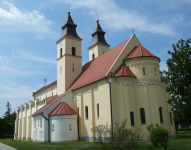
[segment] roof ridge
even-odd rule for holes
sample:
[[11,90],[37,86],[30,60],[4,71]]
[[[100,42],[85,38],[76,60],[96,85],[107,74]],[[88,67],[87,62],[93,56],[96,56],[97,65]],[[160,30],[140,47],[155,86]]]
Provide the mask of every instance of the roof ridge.
[[59,105],[61,106],[58,106],[55,108],[59,107],[57,111],[56,110],[55,114],[58,113],[58,112],[62,106],[63,105],[61,101]]

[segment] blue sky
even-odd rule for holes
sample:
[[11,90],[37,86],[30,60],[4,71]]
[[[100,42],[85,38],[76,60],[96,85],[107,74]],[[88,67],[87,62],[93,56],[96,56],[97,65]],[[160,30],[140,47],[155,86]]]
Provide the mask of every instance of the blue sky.
[[16,110],[16,107],[32,99],[32,93],[40,88],[44,85],[43,80],[46,76],[48,84],[55,81],[57,77],[56,63],[57,47],[56,42],[61,35],[61,27],[64,23],[67,16],[67,6],[68,2],[71,6],[70,10],[74,23],[77,24],[77,34],[83,39],[82,44],[82,60],[83,64],[89,61],[88,50],[92,40],[91,33],[93,32],[96,22],[96,11],[99,16],[100,24],[102,28],[106,33],[105,37],[108,44],[113,47],[127,39],[132,35],[132,27],[141,44],[158,57],[162,59],[160,64],[161,70],[167,69],[166,62],[168,58],[167,50],[172,50],[172,44],[175,44],[181,38],[189,40],[191,31],[191,0],[135,0],[131,1],[127,0],[63,0],[35,0],[31,1],[21,0],[1,0],[0,3],[0,118],[6,110],[5,106],[7,101],[10,102],[12,110]]

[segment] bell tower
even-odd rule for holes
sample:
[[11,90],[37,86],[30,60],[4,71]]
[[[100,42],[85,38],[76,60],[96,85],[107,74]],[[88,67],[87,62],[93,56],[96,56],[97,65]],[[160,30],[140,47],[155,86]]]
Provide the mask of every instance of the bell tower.
[[109,50],[110,46],[111,45],[108,45],[106,41],[104,36],[105,34],[105,33],[102,29],[99,23],[99,20],[96,20],[96,25],[94,31],[91,35],[92,35],[92,42],[89,48],[88,47],[89,51],[89,61],[90,61],[104,53]]
[[81,47],[81,43],[82,39],[79,37],[76,31],[76,28],[77,26],[73,21],[70,14],[70,11],[67,11],[68,15],[64,25],[61,27],[62,31],[62,33],[60,39],[56,42],[57,44],[57,91],[58,95],[63,94],[71,85],[77,77],[78,77],[82,70],[82,66]]

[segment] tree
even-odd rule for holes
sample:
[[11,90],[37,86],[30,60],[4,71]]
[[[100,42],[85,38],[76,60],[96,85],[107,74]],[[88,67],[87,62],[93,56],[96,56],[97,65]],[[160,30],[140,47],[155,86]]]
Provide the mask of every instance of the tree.
[[7,111],[5,112],[3,118],[6,120],[10,120],[11,118],[11,106],[9,102],[10,101],[7,101],[7,105],[4,107],[7,107]]
[[166,91],[170,93],[170,98],[168,102],[172,107],[172,111],[174,111],[175,116],[174,120],[177,122],[183,122],[186,124],[191,123],[191,44],[191,39],[186,40],[180,39],[176,45],[172,44],[173,47],[173,51],[168,51],[168,54],[172,56],[167,61],[168,71],[163,70],[163,72],[165,76],[165,80],[167,84],[167,86]]

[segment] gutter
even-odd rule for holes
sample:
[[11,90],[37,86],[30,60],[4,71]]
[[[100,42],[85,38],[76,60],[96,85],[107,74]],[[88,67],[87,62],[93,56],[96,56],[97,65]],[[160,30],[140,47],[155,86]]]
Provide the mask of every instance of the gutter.
[[[111,83],[105,76],[105,81],[109,83],[109,87],[110,95],[110,103],[111,117],[111,121],[112,129],[113,127],[113,121],[112,108],[112,102],[111,89]],[[113,137],[113,129],[112,130],[112,139]]]
[[17,120],[17,140],[18,138],[18,126],[19,122],[18,124],[19,120],[19,110],[17,110],[18,117]]
[[50,130],[49,119],[44,116],[43,115],[43,111],[42,113],[42,117],[44,117],[48,122],[48,142],[50,142]]

